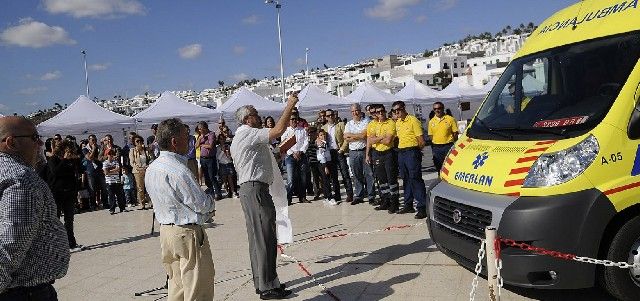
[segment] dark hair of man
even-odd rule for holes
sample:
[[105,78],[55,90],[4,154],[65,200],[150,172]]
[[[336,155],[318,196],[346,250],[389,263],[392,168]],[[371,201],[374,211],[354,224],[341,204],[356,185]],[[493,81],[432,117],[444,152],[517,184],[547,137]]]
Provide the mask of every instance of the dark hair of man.
[[159,148],[162,150],[169,150],[171,146],[171,139],[179,136],[185,129],[183,124],[180,119],[176,118],[172,118],[163,121],[159,124],[157,129],[156,136]]
[[393,101],[392,107],[399,106],[401,107],[399,108],[405,108],[405,102],[403,101],[395,101],[394,103]]

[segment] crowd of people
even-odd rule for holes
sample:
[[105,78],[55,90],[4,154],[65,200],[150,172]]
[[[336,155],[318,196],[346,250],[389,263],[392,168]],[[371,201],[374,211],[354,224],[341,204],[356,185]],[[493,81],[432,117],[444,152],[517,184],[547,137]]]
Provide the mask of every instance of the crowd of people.
[[[282,299],[291,293],[278,281],[275,269],[275,214],[269,188],[277,171],[286,173],[286,196],[290,205],[295,197],[302,204],[321,199],[330,206],[340,203],[345,189],[345,202],[355,205],[366,202],[390,213],[416,213],[415,219],[426,218],[426,190],[422,175],[422,156],[426,141],[423,131],[425,126],[432,145],[434,164],[439,170],[458,133],[455,119],[446,113],[441,102],[433,104],[433,117],[425,124],[407,112],[405,102],[393,102],[389,114],[383,104],[369,104],[363,109],[358,103],[351,106],[351,120],[340,119],[334,109],[320,110],[316,119],[308,123],[295,108],[298,99],[293,95],[279,121],[269,116],[262,119],[251,105],[239,109],[235,116],[241,124],[235,137],[222,118],[212,132],[207,122],[197,122],[194,133],[178,119],[170,119],[151,127],[153,134],[145,139],[133,131],[127,134],[127,143],[122,147],[116,145],[111,134],[100,138],[93,134],[78,142],[75,137],[56,135],[43,143],[33,124],[21,117],[0,118],[0,165],[4,171],[0,176],[3,186],[0,213],[3,220],[1,253],[22,256],[24,263],[38,267],[46,263],[41,259],[55,257],[38,273],[20,266],[4,267],[0,274],[26,278],[1,278],[0,292],[3,297],[35,292],[55,297],[52,281],[63,276],[68,266],[68,250],[84,249],[76,241],[73,229],[74,214],[79,210],[108,209],[112,215],[137,206],[139,210],[153,208],[160,223],[163,262],[170,279],[169,290],[178,300],[190,293],[212,299],[214,270],[208,243],[202,224],[214,217],[216,200],[235,197],[240,199],[247,223],[254,284],[261,299]],[[203,254],[188,259],[201,268],[202,281],[195,281],[196,273],[188,277],[181,262],[173,260],[181,257],[176,246],[185,242],[174,239],[183,235],[193,235]],[[38,244],[55,244],[56,252],[39,253]],[[403,179],[404,196],[402,207],[400,203],[399,176]],[[35,248],[23,245],[28,239]],[[269,158],[274,158],[273,172]],[[45,229],[33,226],[46,225]]]
[[[351,106],[351,120],[341,119],[337,111],[329,109],[319,111],[315,120],[309,122],[294,108],[283,136],[270,140],[270,148],[286,177],[287,198],[290,206],[295,198],[300,203],[308,203],[312,200],[320,200],[329,205],[339,204],[343,200],[352,205],[368,202],[378,210],[386,210],[390,213],[416,213],[416,219],[426,218],[426,199],[425,186],[422,180],[422,150],[426,143],[422,127],[426,127],[432,144],[434,165],[439,171],[449,149],[457,138],[456,120],[444,111],[444,105],[439,102],[433,105],[432,116],[427,124],[407,113],[405,102],[396,101],[388,112],[383,104],[370,104],[363,108],[358,103]],[[146,168],[161,154],[156,139],[157,123],[151,126],[153,134],[145,139],[133,131],[128,134],[126,144],[122,147],[114,143],[113,137],[108,134],[100,138],[92,134],[78,143],[75,137],[57,134],[43,142],[45,149],[37,168],[40,175],[47,181],[57,203],[58,215],[63,217],[72,249],[82,248],[75,240],[73,229],[73,217],[76,212],[108,209],[112,215],[137,206],[139,210],[152,209],[153,205],[146,191],[145,180]],[[216,200],[222,200],[225,193],[227,198],[238,197],[237,175],[229,148],[234,136],[222,117],[212,130],[206,121],[197,122],[193,134],[185,124],[189,136],[187,156],[187,165],[199,184],[206,186],[206,193],[214,195]],[[277,122],[271,115],[260,120],[263,128],[273,128]],[[403,205],[400,205],[399,178],[403,178],[404,188]],[[295,142],[283,148],[288,139]]]

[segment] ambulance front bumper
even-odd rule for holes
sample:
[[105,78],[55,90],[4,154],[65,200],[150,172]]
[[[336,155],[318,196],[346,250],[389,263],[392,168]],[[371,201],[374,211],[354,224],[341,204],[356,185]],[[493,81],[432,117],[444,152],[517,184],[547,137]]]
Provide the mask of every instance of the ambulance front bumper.
[[[440,250],[466,268],[474,269],[480,244],[480,239],[484,239],[484,228],[490,225],[497,228],[499,237],[512,239],[546,249],[590,257],[597,257],[601,238],[606,226],[616,212],[611,203],[600,191],[593,189],[561,195],[541,197],[515,197],[498,195],[467,190],[441,181],[429,192],[429,217],[430,235]],[[556,289],[570,289],[590,287],[594,285],[596,266],[537,254],[503,245],[501,255],[503,262],[502,275],[506,284],[524,287]],[[485,261],[482,272],[486,276]]]

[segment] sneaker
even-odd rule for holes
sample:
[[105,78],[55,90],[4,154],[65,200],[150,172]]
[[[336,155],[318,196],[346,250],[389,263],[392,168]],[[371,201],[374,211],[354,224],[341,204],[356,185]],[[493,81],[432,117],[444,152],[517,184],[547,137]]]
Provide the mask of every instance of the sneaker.
[[78,252],[86,250],[86,247],[82,245],[77,245],[74,247],[70,248],[70,251],[71,253]]
[[427,217],[427,215],[426,210],[422,209],[423,210],[418,210],[417,214],[413,217],[416,219],[423,219]]
[[414,208],[412,207],[406,206],[404,207],[396,213],[399,214],[414,213],[416,212]]

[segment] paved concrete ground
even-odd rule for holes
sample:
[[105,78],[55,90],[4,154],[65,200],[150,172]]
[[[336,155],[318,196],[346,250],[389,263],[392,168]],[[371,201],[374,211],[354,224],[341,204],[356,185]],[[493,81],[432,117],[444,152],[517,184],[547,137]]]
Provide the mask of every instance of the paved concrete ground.
[[[415,227],[371,234],[320,240],[287,248],[285,253],[299,258],[316,278],[341,300],[467,300],[473,275],[439,252],[428,237],[426,226],[422,224]],[[150,235],[152,211],[132,211],[110,216],[106,210],[76,215],[77,241],[90,249],[72,255],[68,275],[54,284],[61,300],[155,300],[158,296],[134,297],[134,293],[163,285],[165,276],[160,263],[160,252],[158,234]],[[215,300],[258,300],[252,284],[244,219],[238,199],[224,199],[218,203],[216,220],[207,228],[216,267]],[[310,204],[295,204],[289,208],[296,241],[324,234],[370,231],[391,226],[417,223],[412,214],[400,215],[374,211],[368,203],[352,206],[344,203],[334,207],[325,207],[319,200]],[[286,259],[280,257],[278,272],[281,278],[294,292],[290,300],[333,300],[309,278],[304,275],[297,265]],[[503,293],[503,300],[606,300],[607,296],[597,289],[557,292],[536,291],[508,288]],[[481,279],[476,300],[486,300],[486,281]],[[434,174],[425,174],[425,179],[433,178]]]

